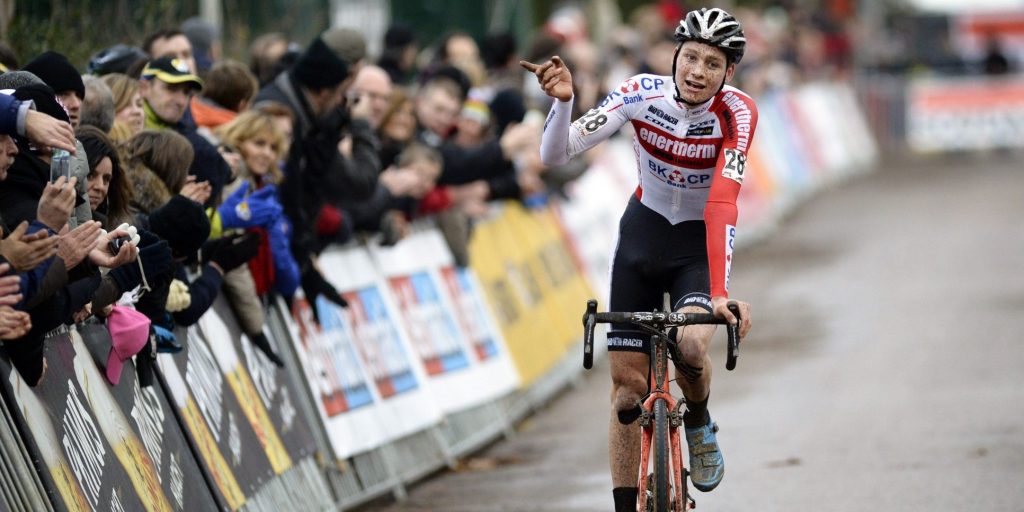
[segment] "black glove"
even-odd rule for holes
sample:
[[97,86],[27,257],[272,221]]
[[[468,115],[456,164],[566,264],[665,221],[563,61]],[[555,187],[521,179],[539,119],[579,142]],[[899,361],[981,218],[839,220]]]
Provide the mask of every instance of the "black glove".
[[270,345],[269,341],[263,333],[259,333],[249,337],[250,341],[258,348],[278,367],[284,367],[284,361],[278,356]]
[[[169,246],[166,241],[157,239],[156,241],[140,248],[138,257],[147,281],[151,286],[155,282],[161,281],[163,276],[172,271],[174,267],[173,257]],[[137,262],[132,262],[111,270],[110,274],[121,290],[123,292],[130,290],[142,283],[142,275]]]
[[311,266],[301,275],[301,286],[313,312],[315,320],[319,323],[318,309],[316,303],[316,297],[322,295],[328,300],[343,308],[348,307],[348,303],[337,291],[330,283],[325,280],[318,270]]
[[259,235],[255,233],[246,233],[241,235],[234,235],[207,242],[203,248],[203,261],[217,264],[224,273],[230,272],[255,257],[259,249],[260,239]]

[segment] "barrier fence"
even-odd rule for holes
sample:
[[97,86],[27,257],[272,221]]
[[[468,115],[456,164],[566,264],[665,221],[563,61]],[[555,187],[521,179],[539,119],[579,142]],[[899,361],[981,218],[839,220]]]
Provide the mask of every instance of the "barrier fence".
[[[287,365],[276,368],[241,332],[227,302],[221,297],[197,325],[178,331],[187,348],[179,354],[158,356],[156,384],[139,388],[133,364],[125,365],[120,384],[112,387],[102,376],[111,339],[103,324],[84,324],[46,339],[47,373],[39,387],[27,387],[7,361],[0,357],[4,422],[0,422],[0,510],[295,510],[347,509],[390,492],[401,500],[408,485],[511,431],[514,424],[579,376],[579,318],[586,299],[596,296],[606,304],[608,260],[614,245],[618,217],[635,185],[635,163],[628,139],[609,140],[582,179],[570,185],[569,200],[531,210],[512,202],[498,205],[473,227],[469,268],[457,268],[440,232],[427,221],[418,225],[412,235],[392,248],[370,243],[329,250],[319,258],[323,272],[350,304],[343,309],[321,299],[311,303],[300,297],[288,308],[281,300],[269,306],[266,334]],[[816,84],[759,99],[760,121],[740,199],[740,243],[766,236],[785,212],[813,192],[872,166],[879,153],[851,88],[843,84]]]

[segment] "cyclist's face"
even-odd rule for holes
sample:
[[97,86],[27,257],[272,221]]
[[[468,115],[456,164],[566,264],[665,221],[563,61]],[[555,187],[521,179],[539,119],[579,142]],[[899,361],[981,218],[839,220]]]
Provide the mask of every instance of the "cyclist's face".
[[735,71],[735,64],[727,64],[725,53],[719,49],[705,44],[692,41],[688,41],[682,45],[677,60],[675,80],[681,96],[685,101],[691,104],[697,104],[705,102],[718,92],[724,83],[730,81]]

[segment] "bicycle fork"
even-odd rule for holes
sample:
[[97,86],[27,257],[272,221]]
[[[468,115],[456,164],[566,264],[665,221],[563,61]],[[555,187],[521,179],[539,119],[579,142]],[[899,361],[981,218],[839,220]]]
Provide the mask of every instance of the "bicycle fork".
[[[674,399],[671,393],[665,354],[659,352],[666,348],[660,344],[654,346],[649,386],[651,391],[641,404],[642,413],[640,418],[641,434],[641,456],[638,475],[638,512],[645,512],[656,509],[655,503],[651,503],[654,493],[650,492],[649,485],[658,485],[648,481],[649,467],[652,451],[659,451],[655,445],[656,427],[656,412],[659,407],[658,402],[664,402],[667,418],[666,431],[660,434],[668,438],[669,457],[671,461],[670,479],[672,488],[669,510],[673,512],[682,512],[693,509],[693,505],[685,491],[684,481],[687,476],[682,457],[682,447],[679,428],[682,424],[682,414],[679,410],[684,401]],[[670,468],[656,468],[655,471],[660,472]],[[656,455],[655,460],[656,467],[660,463]]]

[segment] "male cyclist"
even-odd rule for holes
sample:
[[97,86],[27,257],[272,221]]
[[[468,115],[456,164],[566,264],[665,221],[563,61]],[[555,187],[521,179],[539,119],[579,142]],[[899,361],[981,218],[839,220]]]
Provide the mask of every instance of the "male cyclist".
[[[597,107],[570,124],[573,90],[571,73],[557,55],[541,65],[521,61],[522,66],[535,74],[544,91],[555,99],[543,132],[541,154],[546,165],[562,164],[614,134],[628,121],[633,126],[639,183],[620,220],[617,245],[611,272],[610,311],[650,311],[661,306],[663,292],[669,292],[674,309],[685,312],[711,312],[735,325],[737,318],[727,309],[728,283],[737,215],[736,200],[744,177],[746,157],[756,126],[758,112],[752,99],[740,90],[727,85],[743,55],[746,42],[740,23],[723,9],[705,8],[688,12],[675,31],[676,46],[672,77],[641,74],[627,80]],[[625,324],[613,324],[607,338],[613,385],[609,445],[616,511],[636,509],[639,441],[636,422],[642,412],[637,401],[647,393],[649,337]],[[688,404],[683,421],[690,455],[691,482],[704,493],[717,487],[724,474],[724,462],[707,408],[711,374],[707,351],[715,326],[692,326],[675,333],[684,360],[676,362],[678,381]],[[749,304],[739,301],[741,316],[740,334],[744,337],[750,328]]]

